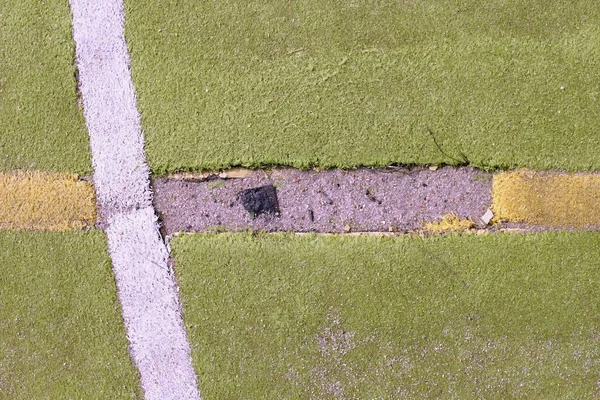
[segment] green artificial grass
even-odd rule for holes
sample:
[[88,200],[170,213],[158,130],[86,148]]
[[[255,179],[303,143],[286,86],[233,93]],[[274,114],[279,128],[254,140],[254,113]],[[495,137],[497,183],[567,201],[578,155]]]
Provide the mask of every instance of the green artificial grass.
[[439,0],[431,1],[365,0],[343,1],[306,0],[295,2],[260,0],[189,1],[126,0],[126,32],[132,58],[132,71],[143,119],[149,161],[153,172],[283,164],[298,167],[346,167],[399,164],[467,164],[488,169],[524,166],[540,169],[559,168],[570,170],[600,169],[599,141],[600,123],[600,8],[594,1],[582,0],[571,2],[560,0],[505,1]]
[[94,232],[51,233],[31,232],[0,232],[0,399],[117,399],[142,397],[137,374],[128,356],[128,346],[118,302],[104,235]]
[[175,237],[172,243],[185,320],[202,393],[206,400],[228,398],[295,399],[320,398],[439,398],[476,399],[487,398],[594,399],[600,395],[598,384],[600,369],[600,235],[596,233],[550,233],[524,236],[512,235],[377,238],[365,237],[211,234]]
[[74,44],[72,40],[71,16],[67,0],[24,0],[20,1],[4,1],[0,3],[0,171],[17,169],[44,170],[85,174],[91,172],[91,166],[88,139],[82,112],[78,105],[74,60]]

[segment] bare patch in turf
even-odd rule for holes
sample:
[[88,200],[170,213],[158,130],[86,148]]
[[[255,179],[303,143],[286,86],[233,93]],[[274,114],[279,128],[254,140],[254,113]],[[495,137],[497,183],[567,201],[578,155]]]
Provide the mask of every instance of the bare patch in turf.
[[[444,215],[455,213],[459,219],[471,219],[475,221],[485,213],[491,202],[491,175],[472,168],[444,167],[434,171],[423,167],[410,169],[403,168],[314,171],[303,171],[292,169],[258,170],[240,179],[223,179],[212,176],[196,179],[189,177],[185,179],[165,177],[154,180],[155,206],[162,218],[162,222],[168,234],[184,231],[260,230],[269,231],[322,232],[344,232],[367,231],[399,232],[410,231],[421,228],[424,222],[439,221]],[[256,219],[244,209],[238,195],[245,190],[271,184],[276,190],[280,214],[279,218],[271,218],[267,215],[256,215]]]

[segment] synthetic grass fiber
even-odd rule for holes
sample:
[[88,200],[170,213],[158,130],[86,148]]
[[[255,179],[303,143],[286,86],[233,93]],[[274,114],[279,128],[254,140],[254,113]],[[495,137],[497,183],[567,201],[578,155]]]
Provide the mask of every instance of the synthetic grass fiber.
[[90,157],[87,134],[82,113],[77,104],[77,90],[74,63],[74,46],[71,36],[71,17],[67,0],[32,0],[14,1],[2,0],[0,7],[0,170],[27,169],[46,170],[86,174],[91,172]]
[[86,232],[0,232],[0,375],[0,399],[100,399],[141,398],[137,374],[129,359],[128,344],[123,327],[104,235],[97,231]]
[[593,399],[599,397],[598,375],[600,371],[600,293],[600,235],[596,233],[552,233],[522,236],[514,235],[410,237],[380,238],[373,237],[213,234],[177,236],[172,243],[175,265],[195,365],[204,399],[236,398],[297,399],[316,398],[553,398]]
[[587,227],[591,228],[600,226],[600,174],[580,174],[538,173],[528,170],[521,170],[513,172],[503,172],[494,175],[492,190],[493,206],[497,219],[557,227]]
[[594,1],[531,0],[526,2],[497,0],[478,2],[465,0],[405,1],[389,0],[321,1],[228,0],[217,2],[126,0],[126,30],[150,166],[156,172],[281,164],[297,167],[352,167],[360,165],[465,163],[484,168],[523,166],[539,169],[562,168],[569,170],[600,169],[598,133],[600,129],[600,9]]
[[69,230],[93,226],[96,219],[96,210],[94,190],[91,183],[78,180],[76,175],[70,174],[43,172],[38,171],[30,172],[15,171],[15,172],[0,173],[0,229],[31,230]]

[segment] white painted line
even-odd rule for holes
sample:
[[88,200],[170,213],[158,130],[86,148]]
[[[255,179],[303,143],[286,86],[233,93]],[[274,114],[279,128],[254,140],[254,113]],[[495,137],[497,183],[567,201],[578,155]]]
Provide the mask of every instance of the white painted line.
[[140,373],[142,386],[146,399],[201,399],[190,355],[190,349],[182,319],[177,287],[168,259],[168,251],[159,234],[156,217],[152,207],[148,168],[143,147],[143,139],[129,67],[130,61],[124,35],[124,16],[122,0],[69,0],[73,16],[73,33],[76,46],[76,59],[87,127],[89,132],[95,185],[100,212],[105,218],[109,247],[132,358]]
[[106,231],[120,300],[123,305],[123,315],[127,328],[130,341],[131,354],[142,376],[143,386],[147,399],[199,399],[195,377],[190,361],[189,347],[180,315],[180,306],[178,300],[178,291],[172,273],[168,265],[168,252],[159,234],[153,208],[149,207],[144,209],[114,215],[109,222]]
[[127,46],[124,37],[124,17],[122,0],[70,0],[71,9],[73,14],[73,31],[76,44],[76,61],[79,72],[79,83],[83,101],[85,118],[89,133],[94,173],[94,183],[100,205],[113,211],[123,211],[135,208],[142,208],[151,205],[151,195],[149,185],[149,170],[146,162],[139,114],[136,107],[136,99],[129,68],[130,63]]

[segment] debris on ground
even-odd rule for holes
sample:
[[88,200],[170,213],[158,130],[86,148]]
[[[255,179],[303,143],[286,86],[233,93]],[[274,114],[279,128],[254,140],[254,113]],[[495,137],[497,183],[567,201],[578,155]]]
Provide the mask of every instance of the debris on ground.
[[280,214],[279,206],[276,189],[272,184],[263,186],[247,189],[239,193],[239,197],[245,210],[254,218],[262,214],[267,214],[275,216],[279,216]]
[[494,216],[493,212],[489,209],[488,209],[485,214],[481,217],[482,222],[486,225],[488,225]]

